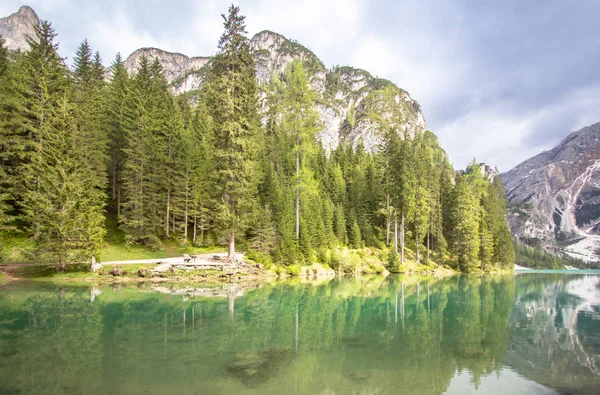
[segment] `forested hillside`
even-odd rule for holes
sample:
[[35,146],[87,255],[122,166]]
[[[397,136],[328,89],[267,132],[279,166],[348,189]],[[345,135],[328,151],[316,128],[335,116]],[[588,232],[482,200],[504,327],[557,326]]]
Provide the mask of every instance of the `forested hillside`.
[[[376,150],[366,150],[361,143],[343,141],[329,153],[316,137],[321,128],[306,70],[310,65],[296,59],[264,85],[258,85],[255,62],[239,9],[232,6],[224,24],[225,30],[219,42],[217,55],[210,60],[204,85],[192,95],[174,96],[158,60],[142,57],[134,74],[128,73],[119,54],[106,73],[100,57],[84,40],[69,69],[57,52],[56,35],[49,22],[42,21],[28,41],[30,49],[21,53],[0,49],[0,153],[1,166],[0,217],[4,232],[26,234],[36,246],[38,259],[58,262],[62,269],[68,262],[85,261],[98,254],[106,235],[106,219],[115,219],[128,244],[156,248],[166,239],[197,245],[228,245],[229,259],[235,259],[236,243],[248,252],[247,257],[267,265],[302,265],[317,262],[337,268],[342,251],[355,250],[386,257],[389,271],[401,271],[408,258],[424,265],[432,261],[464,271],[512,268],[514,252],[506,220],[506,201],[499,176],[489,181],[475,161],[463,172],[455,172],[432,132],[408,132],[400,108],[373,109],[372,117],[383,138]],[[386,85],[377,92],[382,98],[393,93]]]

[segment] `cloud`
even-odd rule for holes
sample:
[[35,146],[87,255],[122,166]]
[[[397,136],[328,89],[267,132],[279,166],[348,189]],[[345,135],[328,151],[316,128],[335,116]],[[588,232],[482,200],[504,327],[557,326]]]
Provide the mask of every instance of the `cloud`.
[[[543,149],[551,148],[570,132],[600,120],[597,110],[600,103],[600,57],[597,50],[600,40],[596,30],[596,16],[600,14],[600,3],[591,1],[559,2],[507,0],[500,2],[413,0],[307,0],[303,2],[285,2],[277,0],[242,0],[237,2],[246,18],[248,33],[253,34],[266,29],[275,31],[298,41],[315,52],[329,68],[337,64],[355,66],[392,81],[406,90],[421,104],[430,129],[436,132],[456,167],[463,167],[474,157],[505,170]],[[214,54],[223,28],[220,14],[226,13],[231,0],[185,0],[167,2],[156,0],[106,0],[101,3],[70,0],[31,0],[27,2],[36,10],[42,19],[50,19],[59,35],[61,55],[71,57],[79,44],[86,36],[108,65],[118,50],[125,57],[138,48],[151,46],[192,56]],[[16,11],[23,1],[5,0],[0,3],[0,13],[7,15]]]
[[599,121],[598,112],[600,105],[600,83],[591,86],[573,90],[544,106],[523,111],[511,101],[487,107],[478,107],[443,127],[438,133],[442,146],[452,153],[451,158],[456,166],[462,167],[474,158],[499,167],[500,171],[504,172],[509,170],[520,162],[542,151],[553,148],[571,132]]

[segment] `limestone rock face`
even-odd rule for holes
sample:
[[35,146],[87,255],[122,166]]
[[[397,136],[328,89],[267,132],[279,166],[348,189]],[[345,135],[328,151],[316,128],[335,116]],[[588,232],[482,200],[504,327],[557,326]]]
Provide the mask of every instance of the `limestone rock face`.
[[510,205],[509,222],[512,233],[522,241],[535,247],[540,247],[549,252],[558,253],[564,252],[574,257],[590,261],[599,260],[600,235],[600,122],[570,134],[556,147],[551,150],[543,152],[523,162],[508,172],[501,175]]
[[5,41],[5,46],[11,50],[27,50],[29,47],[26,40],[27,35],[33,37],[35,34],[34,26],[39,25],[39,18],[33,9],[27,6],[22,6],[18,11],[4,18],[0,18],[0,34]]
[[[320,129],[318,136],[327,150],[334,150],[343,140],[355,146],[361,142],[368,151],[377,150],[381,141],[382,129],[381,124],[393,119],[399,133],[405,131],[412,135],[417,131],[426,131],[426,123],[419,104],[406,92],[389,81],[374,77],[366,71],[349,67],[335,67],[328,70],[314,53],[302,45],[279,34],[269,31],[263,31],[255,35],[250,41],[257,70],[257,82],[261,88],[269,83],[274,75],[281,75],[288,64],[297,59],[302,61],[309,77],[310,86],[317,93],[316,108],[320,117]],[[130,74],[134,74],[143,55],[152,63],[156,57],[164,69],[165,75],[175,94],[186,93],[193,97],[195,91],[201,88],[206,78],[210,63],[210,57],[192,57],[155,48],[142,48],[133,52],[124,62],[125,67]],[[31,8],[23,5],[18,12],[0,20],[0,33],[5,38],[8,48],[26,50],[28,46],[24,36],[34,34],[33,26],[39,23],[39,19]],[[264,90],[261,94],[263,109],[267,107]]]
[[199,89],[202,85],[207,69],[206,67],[211,57],[194,57],[190,58],[185,55],[177,53],[172,53],[155,48],[142,48],[135,51],[128,57],[124,63],[126,70],[131,74],[135,73],[142,55],[146,57],[150,63],[157,58],[164,70],[166,79],[170,83],[175,94],[178,94]]
[[[269,31],[263,31],[255,35],[250,41],[257,70],[257,82],[261,88],[270,82],[274,75],[281,76],[287,65],[297,59],[302,61],[309,77],[310,86],[317,94],[316,108],[320,116],[321,129],[318,135],[324,147],[329,151],[335,149],[341,141],[347,141],[355,145],[362,143],[368,151],[376,150],[381,140],[381,132],[377,120],[389,120],[393,111],[400,115],[399,125],[412,135],[417,130],[422,131],[426,130],[426,122],[419,105],[408,93],[386,80],[375,78],[366,71],[349,67],[338,67],[328,70],[313,52],[296,42],[289,40],[280,34]],[[166,77],[176,94],[191,92],[200,88],[204,82],[210,61],[210,57],[196,57],[190,58],[181,54],[171,53],[154,48],[143,48],[136,51],[125,60],[125,68],[133,75],[143,54],[151,61],[157,57],[165,71]]]

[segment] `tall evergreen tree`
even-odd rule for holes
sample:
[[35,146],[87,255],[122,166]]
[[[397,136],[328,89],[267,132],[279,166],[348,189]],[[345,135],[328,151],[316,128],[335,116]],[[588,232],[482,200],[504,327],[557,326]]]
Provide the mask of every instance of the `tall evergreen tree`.
[[115,207],[117,221],[120,221],[122,189],[122,177],[124,157],[126,114],[127,103],[129,84],[129,78],[122,61],[120,54],[117,54],[115,59],[110,68],[110,79],[107,87],[105,96],[106,100],[104,122],[106,126],[109,144],[108,145],[108,170],[110,181],[110,194]]
[[128,241],[132,243],[140,243],[154,248],[158,246],[159,241],[158,237],[162,234],[164,214],[162,179],[165,176],[156,171],[156,167],[162,168],[164,148],[164,137],[160,129],[161,121],[156,116],[165,114],[157,110],[157,97],[155,87],[152,80],[152,73],[147,58],[142,57],[135,77],[133,78],[126,102],[127,106],[125,113],[122,183],[123,195],[120,221]]
[[470,186],[465,176],[458,176],[456,180],[455,193],[454,217],[456,222],[455,230],[456,234],[456,251],[458,267],[463,272],[467,272],[472,271],[479,266],[479,254],[480,244],[478,220],[478,207],[476,199]]
[[235,260],[235,235],[247,218],[243,207],[249,205],[249,199],[252,194],[252,174],[255,169],[254,152],[259,125],[256,72],[245,27],[245,17],[239,14],[239,7],[231,6],[227,17],[223,15],[225,30],[219,42],[219,51],[213,59],[207,83],[207,96],[211,115],[214,121],[214,187],[216,207],[216,219],[222,229],[226,231],[228,240],[228,260]]
[[299,60],[295,60],[287,68],[285,74],[286,88],[284,98],[284,128],[294,141],[295,171],[294,177],[295,193],[295,230],[296,240],[300,239],[300,198],[301,192],[311,188],[314,183],[313,175],[306,163],[308,158],[315,150],[315,136],[317,129],[318,114],[314,109],[314,93],[308,87],[308,80],[302,64]]
[[400,190],[400,194],[398,198],[398,208],[401,218],[400,238],[401,244],[401,261],[404,265],[405,259],[405,255],[404,251],[405,245],[405,233],[406,227],[405,220],[412,217],[415,209],[415,195],[416,181],[414,151],[414,145],[408,133],[405,132],[399,160],[399,173],[398,182]]

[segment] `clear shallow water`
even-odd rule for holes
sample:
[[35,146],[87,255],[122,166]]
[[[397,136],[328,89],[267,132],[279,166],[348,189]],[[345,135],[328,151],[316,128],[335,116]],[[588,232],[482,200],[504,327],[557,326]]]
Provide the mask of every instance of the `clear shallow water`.
[[296,281],[248,287],[184,290],[148,286],[128,288],[65,287],[34,285],[8,285],[0,289],[0,394],[414,394],[466,393],[503,394],[600,393],[600,275],[526,273],[513,276],[457,276],[442,280],[426,277],[377,277],[306,283]]

